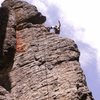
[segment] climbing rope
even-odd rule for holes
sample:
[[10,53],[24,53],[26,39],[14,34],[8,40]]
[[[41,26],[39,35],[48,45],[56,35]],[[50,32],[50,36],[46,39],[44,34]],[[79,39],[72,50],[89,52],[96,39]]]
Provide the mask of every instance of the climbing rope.
[[45,69],[46,79],[47,89],[47,93],[48,97],[47,100],[49,100],[49,88],[48,79],[48,75],[47,62],[47,46],[46,39],[47,41],[46,34],[45,32],[44,35],[44,48],[45,46],[44,50],[44,54],[45,64],[44,63]]
[[[49,88],[48,79],[48,75],[47,62],[47,58],[46,60],[47,56],[47,46],[46,39],[47,41],[46,34],[44,31],[43,35],[43,39],[44,37],[43,42],[43,47],[44,47],[43,51],[44,55],[43,53],[43,58],[45,62],[44,63],[45,69],[44,69],[45,71],[45,75],[46,77],[45,76],[46,80],[47,92],[47,100],[49,100],[50,96],[49,95]],[[33,39],[37,39],[36,40],[37,42],[38,38],[38,35],[37,37],[38,32],[35,36],[32,36]],[[39,51],[39,45],[38,43],[37,48]],[[37,74],[36,72],[36,76],[39,76]],[[40,32],[40,31],[39,30],[39,32]],[[35,37],[36,38],[34,38],[34,37]],[[40,70],[40,69],[39,68],[39,70]],[[41,73],[42,73],[42,72],[41,71]]]
[[[45,74],[46,78],[45,76],[46,80],[47,94],[46,93],[47,97],[47,100],[50,100],[50,93],[49,88],[48,75],[48,69],[50,65],[48,65],[47,56],[48,52],[47,47],[48,49],[47,36],[45,31],[43,34],[43,39],[42,37],[43,41],[42,39],[43,43],[43,48],[44,46],[43,53],[44,53],[43,56],[43,61],[41,61],[45,63],[44,64],[45,70],[44,68],[45,72]],[[38,40],[38,36],[36,36],[36,40]],[[38,51],[39,49],[39,45],[37,45]],[[54,77],[53,75],[53,79],[54,81]],[[40,31],[39,32],[42,34]],[[36,33],[36,35],[37,35],[37,34]],[[33,35],[33,37],[34,37],[34,36]],[[58,70],[57,69],[57,71],[58,71]],[[41,73],[42,73],[42,72],[41,71]]]

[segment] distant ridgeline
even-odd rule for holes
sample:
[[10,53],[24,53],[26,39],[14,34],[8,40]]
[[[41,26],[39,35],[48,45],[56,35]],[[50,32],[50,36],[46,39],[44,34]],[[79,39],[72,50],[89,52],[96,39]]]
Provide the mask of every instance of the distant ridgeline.
[[[79,63],[79,59],[80,53],[77,46],[73,40],[66,38],[65,39],[61,37],[53,32],[48,31],[48,26],[44,26],[43,24],[46,20],[46,17],[41,14],[42,13],[38,11],[36,7],[24,1],[16,0],[6,0],[2,3],[2,7],[0,9],[0,100],[93,100],[92,94],[88,89],[85,77]],[[59,26],[60,28],[60,24],[59,22]]]

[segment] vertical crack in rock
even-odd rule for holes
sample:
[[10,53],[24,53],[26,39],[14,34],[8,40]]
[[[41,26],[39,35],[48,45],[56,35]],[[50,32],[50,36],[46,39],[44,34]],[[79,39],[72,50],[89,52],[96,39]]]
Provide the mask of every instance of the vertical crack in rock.
[[9,94],[9,93],[11,90],[11,81],[9,76],[9,72],[11,69],[13,65],[14,60],[12,59],[14,59],[15,51],[16,42],[15,41],[15,35],[14,22],[13,20],[14,16],[11,9],[10,11],[8,7],[1,7],[0,10],[0,87],[1,85],[0,90],[0,99],[3,100],[10,100],[11,98]]
[[[6,31],[8,20],[9,15],[9,11],[8,8],[4,7],[1,7],[0,10],[0,68],[1,70],[3,66],[1,65],[4,64],[3,59],[3,50],[4,42],[6,35]],[[5,12],[5,13],[4,14],[4,12]]]
[[2,7],[0,9],[0,100],[93,100],[92,94],[88,89],[85,77],[79,63],[79,59],[80,53],[77,46],[73,40],[66,38],[65,39],[52,32],[48,32],[46,26],[42,25],[46,21],[46,17],[41,14],[37,9],[36,7],[24,1],[16,0],[6,0],[2,3]]

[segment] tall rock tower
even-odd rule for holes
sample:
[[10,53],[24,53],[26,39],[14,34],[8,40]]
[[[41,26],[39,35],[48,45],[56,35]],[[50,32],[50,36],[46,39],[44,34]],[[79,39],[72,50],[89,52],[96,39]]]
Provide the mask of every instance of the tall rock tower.
[[46,17],[41,14],[37,9],[36,7],[24,1],[16,0],[6,0],[2,3],[2,7],[0,9],[0,100],[93,100],[92,94],[89,90],[87,86],[85,77],[79,63],[79,57],[80,53],[77,47],[77,46],[73,40],[66,38],[65,39],[56,34],[52,32],[48,32],[46,26],[42,25],[46,21]]

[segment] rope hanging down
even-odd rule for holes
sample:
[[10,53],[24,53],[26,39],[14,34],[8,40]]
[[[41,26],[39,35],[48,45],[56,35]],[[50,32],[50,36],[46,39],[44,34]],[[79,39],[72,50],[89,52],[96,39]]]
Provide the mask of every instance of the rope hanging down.
[[[46,81],[47,91],[47,96],[48,94],[47,100],[50,100],[51,97],[50,96],[49,86],[48,79],[48,68],[52,66],[48,65],[47,56],[48,52],[48,48],[47,50],[48,46],[47,37],[46,32],[43,32],[43,48],[44,46],[43,52],[44,54],[43,55],[45,63],[44,62],[45,70]],[[55,80],[54,77],[53,75],[53,80]],[[37,35],[36,38],[38,41]],[[39,45],[38,44],[38,46],[39,46]]]
[[47,43],[46,39],[47,41],[46,34],[45,32],[44,34],[44,54],[45,66],[44,64],[45,68],[46,80],[47,87],[47,91],[48,99],[46,100],[49,100],[49,89],[48,78],[48,74],[47,70],[48,72],[47,65]]
[[[47,90],[47,96],[48,94],[47,100],[49,100],[50,96],[49,95],[49,91],[48,84],[49,86],[47,79],[48,81],[48,74],[47,69],[48,71],[47,66],[47,58],[46,60],[47,56],[46,53],[47,55],[47,44],[46,39],[47,41],[46,37],[46,33],[44,33],[43,36],[44,40],[43,41],[44,52],[43,50],[44,56],[43,54],[44,58],[43,58],[45,61],[44,65],[45,67],[45,74],[46,78]],[[36,35],[31,37],[35,40],[38,40],[38,36]],[[39,51],[38,47],[39,49],[39,45],[37,45],[37,48]],[[36,76],[38,76],[38,74],[36,72]],[[37,38],[34,38],[35,37]],[[36,57],[35,58],[36,60]]]

